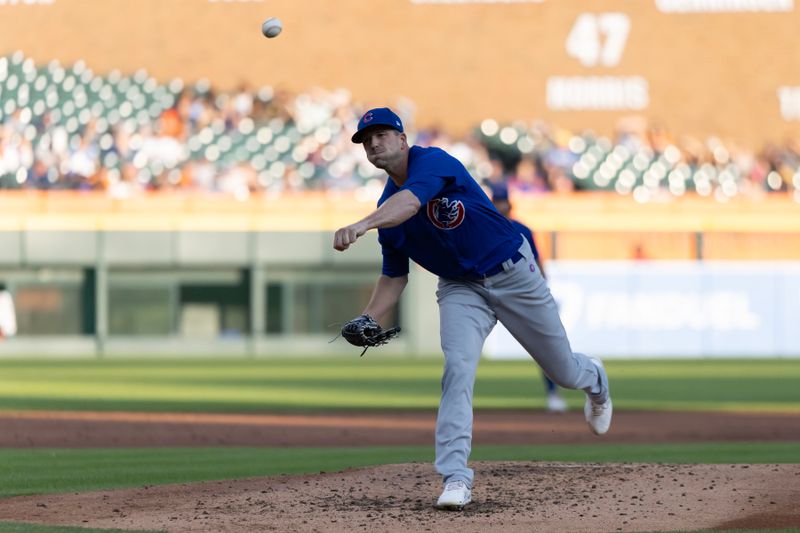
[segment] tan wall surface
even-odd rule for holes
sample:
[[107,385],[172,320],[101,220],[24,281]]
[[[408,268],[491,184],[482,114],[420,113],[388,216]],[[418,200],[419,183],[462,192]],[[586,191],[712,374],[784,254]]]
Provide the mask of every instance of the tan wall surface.
[[[190,193],[153,193],[123,200],[111,198],[103,193],[4,191],[0,196],[0,241],[6,251],[0,262],[18,263],[25,240],[48,234],[86,233],[87,239],[98,231],[113,232],[106,245],[117,243],[119,250],[109,252],[109,260],[122,257],[124,262],[137,257],[137,239],[150,243],[150,252],[158,254],[162,247],[173,245],[160,234],[205,232],[197,238],[204,243],[205,233],[227,235],[226,240],[237,239],[244,254],[243,234],[251,231],[264,232],[258,247],[269,252],[271,263],[302,261],[369,262],[375,258],[376,233],[370,231],[348,255],[334,254],[331,244],[334,230],[359,219],[374,209],[375,202],[356,198],[354,194],[330,194],[312,193],[276,196],[254,195],[245,202],[221,195]],[[708,198],[690,197],[664,204],[639,204],[614,193],[580,193],[569,195],[514,195],[512,215],[533,228],[541,255],[547,261],[555,256],[561,259],[606,259],[693,260],[699,258],[727,260],[800,260],[800,208],[790,195],[774,194],[757,201],[743,199],[724,204]],[[82,258],[95,252],[84,251]]]
[[[404,0],[281,0],[260,1],[158,0],[37,0],[44,5],[27,5],[35,0],[1,0],[0,5],[0,54],[19,50],[41,62],[56,58],[67,64],[83,58],[96,73],[118,68],[128,73],[142,67],[162,81],[178,76],[190,81],[206,77],[219,87],[230,88],[245,80],[300,92],[314,86],[350,89],[356,99],[370,105],[410,98],[417,106],[417,121],[422,125],[438,124],[461,134],[484,118],[535,120],[541,118],[572,129],[592,128],[606,134],[627,111],[551,111],[546,107],[545,88],[548,76],[642,76],[649,84],[650,105],[641,114],[659,121],[674,133],[714,134],[755,145],[800,133],[800,120],[782,118],[777,95],[778,86],[800,86],[800,12],[764,13],[722,13],[682,14],[659,12],[655,0],[548,0],[539,2],[430,4]],[[595,14],[621,12],[631,21],[630,31],[617,66],[584,66],[567,52],[565,42],[580,13]],[[260,35],[260,22],[271,15],[281,17],[286,29],[277,39],[268,40]]]
[[[331,231],[364,217],[375,208],[377,199],[365,199],[354,193],[326,193],[312,192],[276,195],[255,194],[245,201],[222,195],[191,192],[149,193],[123,199],[113,198],[104,193],[61,191],[3,191],[0,195],[0,230],[17,231],[21,229],[90,231],[99,229],[114,230],[171,231],[177,229],[219,231]],[[639,235],[661,234],[665,245],[689,253],[692,244],[668,234],[697,232],[800,235],[800,209],[792,195],[775,193],[756,199],[743,198],[724,203],[706,197],[688,196],[670,202],[641,204],[614,193],[582,193],[569,194],[512,195],[513,216],[540,232],[629,234],[632,246]],[[542,246],[546,249],[551,245],[546,241]]]

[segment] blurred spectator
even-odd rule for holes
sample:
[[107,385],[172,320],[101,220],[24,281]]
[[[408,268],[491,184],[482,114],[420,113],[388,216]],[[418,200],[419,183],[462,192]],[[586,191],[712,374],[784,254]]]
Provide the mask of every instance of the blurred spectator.
[[13,300],[9,291],[2,285],[0,285],[0,340],[16,335],[17,331],[17,325],[16,314]]
[[163,135],[179,139],[184,139],[184,126],[178,108],[174,107],[166,110],[161,114],[160,121],[160,131]]
[[545,170],[541,166],[541,174],[536,163],[532,158],[524,157],[517,163],[516,170],[509,182],[509,187],[519,192],[544,193],[551,190],[543,174]]
[[[355,190],[374,196],[379,173],[367,162],[362,150],[348,140],[363,107],[345,90],[310,89],[299,94],[268,86],[255,88],[243,83],[231,92],[218,92],[207,79],[186,86],[180,79],[161,85],[141,70],[129,77],[115,71],[105,76],[94,75],[81,65],[82,76],[68,76],[68,69],[53,61],[45,67],[37,91],[42,100],[19,103],[0,79],[0,188],[71,189],[106,189],[114,197],[126,197],[144,190],[191,188],[243,197],[258,191]],[[395,102],[413,143],[440,146],[457,157],[480,182],[490,185],[502,184],[520,192],[540,193],[603,190],[632,195],[638,202],[693,193],[726,201],[735,196],[791,191],[800,202],[800,137],[754,151],[722,139],[674,138],[662,122],[649,122],[641,116],[626,116],[617,123],[613,139],[599,137],[590,131],[574,132],[544,122],[501,124],[487,118],[473,134],[452,139],[442,127],[414,128],[414,102]],[[8,61],[9,71],[22,68],[23,58],[14,56]],[[66,77],[76,82],[69,91],[64,87]]]

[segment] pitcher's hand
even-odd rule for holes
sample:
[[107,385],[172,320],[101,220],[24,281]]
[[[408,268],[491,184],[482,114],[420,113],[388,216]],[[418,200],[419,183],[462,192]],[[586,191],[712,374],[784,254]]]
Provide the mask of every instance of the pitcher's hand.
[[360,237],[366,232],[366,230],[361,223],[357,223],[341,228],[335,232],[333,247],[339,251],[344,251]]

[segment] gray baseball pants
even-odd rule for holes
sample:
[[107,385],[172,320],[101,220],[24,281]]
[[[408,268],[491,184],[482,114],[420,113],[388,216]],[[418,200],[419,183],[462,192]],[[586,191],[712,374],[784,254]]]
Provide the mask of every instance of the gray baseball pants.
[[440,315],[440,337],[445,359],[442,381],[442,394],[436,422],[435,467],[446,481],[464,480],[471,488],[475,472],[466,466],[471,449],[473,415],[472,404],[474,379],[485,340],[499,319],[548,376],[560,387],[583,390],[595,400],[602,402],[608,397],[608,377],[586,355],[572,352],[554,300],[544,279],[536,266],[529,244],[525,241],[520,249],[523,258],[515,264],[505,263],[503,272],[480,281],[459,281],[440,278],[437,293]]

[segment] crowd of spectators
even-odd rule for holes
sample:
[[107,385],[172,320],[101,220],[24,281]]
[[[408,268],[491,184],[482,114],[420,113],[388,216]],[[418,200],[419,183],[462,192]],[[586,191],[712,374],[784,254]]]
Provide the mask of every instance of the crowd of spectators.
[[[382,188],[381,176],[366,160],[362,149],[348,140],[363,109],[346,90],[329,91],[316,88],[301,94],[243,85],[230,92],[216,91],[207,80],[188,85],[178,79],[161,85],[142,70],[128,77],[117,72],[97,76],[81,61],[67,68],[54,61],[41,67],[18,53],[0,59],[0,188],[103,190],[116,197],[126,197],[142,191],[170,189],[216,191],[244,198],[252,193],[312,190],[354,190],[373,195]],[[641,200],[682,195],[689,191],[723,200],[741,194],[756,195],[774,191],[792,191],[800,202],[800,143],[797,138],[756,151],[718,139],[674,138],[663,128],[634,117],[620,122],[613,138],[565,130],[544,122],[503,124],[487,118],[470,135],[455,139],[442,131],[415,128],[412,102],[394,102],[395,107],[404,118],[412,143],[442,146],[462,161],[479,181],[489,185],[504,182],[511,190],[541,193],[583,190],[612,190]]]

